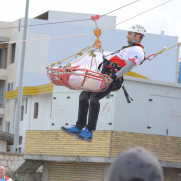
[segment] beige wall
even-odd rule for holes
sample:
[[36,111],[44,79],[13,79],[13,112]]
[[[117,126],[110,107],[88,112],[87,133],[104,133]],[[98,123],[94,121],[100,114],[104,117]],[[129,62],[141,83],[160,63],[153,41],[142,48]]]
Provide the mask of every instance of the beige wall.
[[[64,181],[70,180],[85,181],[106,181],[107,173],[108,169],[110,164],[98,163],[87,163],[79,162],[81,163],[69,162],[66,163],[62,162],[47,162],[48,168],[48,181],[55,181],[59,180]],[[181,174],[181,169],[177,168],[164,168],[164,181],[179,181]]]
[[[1,29],[0,32],[0,37],[4,37],[9,38],[10,36],[10,31],[12,30],[8,29]],[[11,26],[11,23],[10,22],[6,22],[0,21],[0,28],[6,28]]]
[[48,170],[48,181],[55,181],[59,180],[63,181],[67,180],[82,181],[103,181],[104,179],[104,168],[105,164],[103,163],[64,163],[54,162],[50,162]]
[[143,147],[151,151],[158,157],[160,161],[171,162],[177,162],[181,163],[181,138],[179,137],[164,136],[147,134],[135,133],[130,132],[110,131],[94,131],[94,138],[90,148],[90,143],[80,141],[68,135],[66,135],[61,131],[57,130],[53,131],[29,130],[26,131],[25,146],[25,154],[30,155],[45,155],[68,156],[83,156],[94,157],[92,156],[99,157],[113,157],[117,155],[121,151],[128,149],[132,147],[139,146]]
[[[11,64],[9,62],[11,61],[9,61],[11,53],[10,52],[10,47],[11,41],[15,41],[19,40],[19,28],[14,28],[10,29],[0,30],[0,37],[6,37],[10,39],[10,44],[8,45],[7,56],[7,70],[6,68],[7,73],[7,77],[5,81],[5,90],[3,91],[7,91],[8,82],[9,83],[13,82],[13,89],[16,89],[16,79],[17,67],[18,53],[19,47],[19,43],[16,43],[16,44],[15,63]],[[5,131],[5,128],[6,122],[10,122],[10,133],[13,133],[13,129],[14,111],[15,101],[13,100],[9,100],[11,101],[5,101],[5,106],[4,104],[5,111],[4,109],[3,127],[3,131]],[[14,27],[19,26],[19,20],[12,22],[2,22],[2,25],[0,22],[0,27],[4,28],[9,27]]]

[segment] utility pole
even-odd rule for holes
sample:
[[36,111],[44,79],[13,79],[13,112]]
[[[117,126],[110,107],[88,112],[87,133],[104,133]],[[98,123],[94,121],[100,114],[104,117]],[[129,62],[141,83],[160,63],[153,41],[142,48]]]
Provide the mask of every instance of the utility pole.
[[[27,41],[23,41],[22,44],[21,61],[20,66],[19,81],[18,94],[16,108],[15,126],[14,143],[13,148],[13,152],[18,152],[17,147],[19,143],[19,125],[21,113],[22,96],[23,82],[24,65],[25,58],[26,42]],[[26,0],[26,5],[25,14],[24,23],[23,36],[23,40],[26,40],[27,34],[28,15],[29,5],[29,0]]]

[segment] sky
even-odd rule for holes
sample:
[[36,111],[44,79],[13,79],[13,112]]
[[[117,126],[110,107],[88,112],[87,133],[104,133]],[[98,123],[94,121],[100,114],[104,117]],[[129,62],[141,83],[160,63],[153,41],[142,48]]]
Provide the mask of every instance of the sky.
[[[181,0],[172,0],[167,3],[155,9],[133,19],[119,25],[115,28],[126,30],[132,24],[139,24],[143,25],[146,29],[148,33],[153,33],[160,34],[163,30],[165,35],[178,36],[181,42],[181,13],[180,9],[181,5]],[[51,10],[69,12],[87,13],[92,14],[97,14],[101,15],[109,12],[120,7],[135,1],[137,0],[90,0],[92,1],[84,0],[29,0],[29,15],[28,13],[29,18],[33,18],[47,11],[47,10]],[[152,8],[169,0],[138,0],[137,2],[129,6],[109,14],[113,16],[117,16],[117,23],[121,22],[127,19]],[[10,22],[24,17],[25,13],[26,0],[0,0],[1,4],[0,9],[0,21],[6,21]]]

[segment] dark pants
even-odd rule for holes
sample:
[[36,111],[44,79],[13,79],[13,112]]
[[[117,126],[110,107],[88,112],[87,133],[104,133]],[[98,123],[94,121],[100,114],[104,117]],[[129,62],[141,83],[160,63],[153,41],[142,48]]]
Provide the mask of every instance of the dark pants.
[[[94,92],[90,92],[84,91],[81,92],[79,98],[79,104],[78,119],[76,123],[77,128],[81,129],[80,130],[84,127],[86,127],[90,130],[88,131],[92,131],[96,130],[96,127],[99,113],[100,107],[100,105],[99,100],[105,97],[106,96],[113,90],[111,84],[108,89],[106,91],[102,92],[97,92],[99,93]],[[87,122],[87,116],[89,110],[88,121],[88,125]]]

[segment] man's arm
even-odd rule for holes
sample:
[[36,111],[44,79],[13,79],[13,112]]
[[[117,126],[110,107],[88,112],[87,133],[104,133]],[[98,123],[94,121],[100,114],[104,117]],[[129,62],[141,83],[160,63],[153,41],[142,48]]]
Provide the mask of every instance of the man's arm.
[[126,65],[120,70],[115,74],[117,78],[120,78],[121,77],[132,69],[135,65],[132,61],[128,60],[126,63]]

